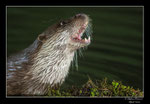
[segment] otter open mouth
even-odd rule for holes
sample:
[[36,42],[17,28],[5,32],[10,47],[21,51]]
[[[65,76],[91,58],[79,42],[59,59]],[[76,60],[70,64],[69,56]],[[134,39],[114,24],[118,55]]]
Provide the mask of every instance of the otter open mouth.
[[88,26],[86,25],[89,23],[86,22],[85,24],[81,26],[81,27],[76,34],[72,35],[71,37],[72,41],[76,42],[80,42],[82,44],[89,44],[91,41],[91,37],[86,34],[86,31]]

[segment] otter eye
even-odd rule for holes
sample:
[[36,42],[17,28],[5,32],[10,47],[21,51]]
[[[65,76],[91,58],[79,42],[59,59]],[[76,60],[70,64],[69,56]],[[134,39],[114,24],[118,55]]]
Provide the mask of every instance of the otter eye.
[[67,22],[65,21],[64,21],[60,22],[60,24],[61,26],[67,24]]

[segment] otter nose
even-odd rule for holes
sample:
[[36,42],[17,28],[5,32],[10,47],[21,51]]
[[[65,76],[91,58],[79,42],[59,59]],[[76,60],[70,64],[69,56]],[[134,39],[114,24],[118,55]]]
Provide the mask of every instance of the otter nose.
[[82,13],[78,13],[80,14],[76,14],[75,17],[76,18],[81,17],[85,17],[86,15]]

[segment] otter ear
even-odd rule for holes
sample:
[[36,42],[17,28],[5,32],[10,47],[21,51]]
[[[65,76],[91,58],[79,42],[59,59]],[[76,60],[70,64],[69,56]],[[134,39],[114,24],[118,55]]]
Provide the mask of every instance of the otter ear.
[[46,38],[46,35],[42,33],[42,35],[41,33],[38,37],[38,40],[42,42],[45,42]]

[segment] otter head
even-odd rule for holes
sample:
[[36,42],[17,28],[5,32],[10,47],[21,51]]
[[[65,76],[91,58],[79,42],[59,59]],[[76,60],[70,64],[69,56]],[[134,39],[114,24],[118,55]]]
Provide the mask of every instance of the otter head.
[[56,24],[53,25],[46,30],[46,31],[39,35],[38,40],[42,42],[48,41],[47,42],[47,43],[51,44],[55,43],[54,44],[61,47],[63,46],[67,47],[72,51],[74,51],[82,47],[87,46],[90,44],[91,40],[91,31],[90,26],[92,25],[88,22],[90,22],[90,18],[85,14],[78,14],[68,19],[61,21]]
[[[37,39],[33,45],[37,47],[36,50],[31,53],[29,57],[30,61],[28,67],[28,74],[32,76],[32,80],[29,82],[30,84],[27,83],[28,89],[26,93],[31,93],[35,94],[39,93],[41,94],[47,92],[46,86],[49,85],[52,87],[57,84],[61,85],[64,81],[69,72],[69,68],[72,62],[77,59],[76,56],[74,60],[74,57],[78,51],[75,51],[82,47],[88,46],[90,44],[91,40],[90,38],[91,34],[90,26],[89,22],[90,20],[88,16],[84,14],[78,14],[68,19],[61,21],[51,26],[47,29],[43,33],[39,35]],[[32,87],[33,88],[30,87],[31,83],[37,84]],[[77,61],[75,61],[76,67],[77,65]],[[26,78],[26,77],[27,76],[23,77]],[[31,90],[34,89],[34,91]]]

